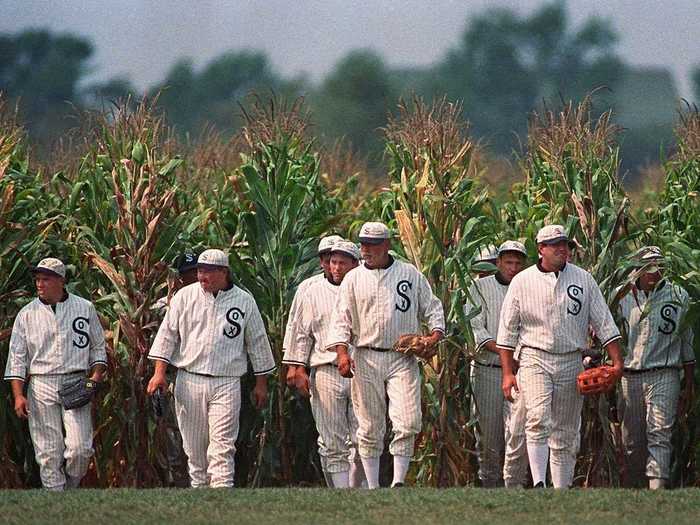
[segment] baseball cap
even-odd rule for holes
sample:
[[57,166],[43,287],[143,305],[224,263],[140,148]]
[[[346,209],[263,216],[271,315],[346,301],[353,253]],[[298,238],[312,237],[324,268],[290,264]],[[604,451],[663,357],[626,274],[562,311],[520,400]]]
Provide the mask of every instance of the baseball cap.
[[492,262],[496,260],[498,256],[498,251],[494,245],[490,243],[490,245],[482,247],[476,257],[474,262]]
[[356,260],[360,260],[361,257],[359,249],[355,244],[349,241],[342,240],[338,242],[333,246],[331,250],[331,254],[336,253],[341,253],[349,256]]
[[527,257],[527,252],[525,246],[521,243],[517,241],[511,240],[507,240],[500,245],[498,249],[498,257],[504,253],[509,252],[515,252]]
[[51,274],[56,275],[60,277],[65,278],[66,274],[66,269],[64,263],[58,259],[49,257],[51,258],[43,258],[36,266],[32,268],[32,273],[40,273]]
[[372,244],[380,244],[385,240],[391,237],[390,231],[386,225],[380,222],[367,222],[362,225],[359,234],[359,239],[361,243]]
[[645,246],[639,250],[636,254],[640,261],[644,262],[659,261],[659,262],[664,260],[663,254],[659,247],[655,246]]
[[341,236],[337,235],[331,235],[322,238],[319,243],[318,250],[319,255],[330,252],[335,243],[345,240]]
[[554,244],[563,241],[568,241],[567,233],[562,225],[547,225],[540,229],[537,234],[536,241],[539,244]]
[[194,252],[184,252],[177,257],[174,262],[173,267],[177,270],[180,275],[188,271],[195,269],[197,265],[198,254]]
[[222,267],[229,268],[228,257],[222,250],[216,249],[207,249],[200,254],[197,260],[197,268],[207,268]]

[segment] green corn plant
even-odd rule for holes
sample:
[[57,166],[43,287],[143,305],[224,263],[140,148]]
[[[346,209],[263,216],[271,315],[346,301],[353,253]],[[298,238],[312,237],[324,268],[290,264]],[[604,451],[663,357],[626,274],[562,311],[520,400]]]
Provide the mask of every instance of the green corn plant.
[[386,151],[391,187],[380,199],[378,214],[398,230],[401,243],[398,250],[428,278],[435,293],[445,308],[448,336],[435,359],[423,365],[423,432],[418,441],[418,468],[416,476],[418,482],[439,487],[472,482],[475,478],[469,451],[475,447],[470,425],[468,357],[464,350],[466,345],[473,347],[473,339],[468,321],[464,314],[472,272],[471,261],[476,250],[493,232],[493,217],[488,215],[487,192],[478,188],[478,149],[468,136],[466,123],[460,120],[461,107],[441,99],[429,105],[415,97],[410,103],[400,101],[398,115],[390,118],[386,131]]
[[108,390],[103,396],[97,410],[95,439],[96,459],[86,483],[102,486],[154,486],[163,481],[153,466],[155,425],[151,417],[145,389],[149,375],[148,350],[162,315],[154,305],[159,298],[167,293],[165,281],[168,266],[186,239],[187,200],[197,192],[185,192],[177,183],[176,174],[183,160],[173,152],[173,143],[161,118],[144,102],[132,111],[127,104],[115,106],[110,114],[97,119],[97,125],[92,134],[86,137],[86,151],[73,173],[58,173],[54,180],[68,190],[64,207],[65,211],[62,240],[71,260],[78,261],[76,285],[85,296],[93,299],[107,329],[109,373]]

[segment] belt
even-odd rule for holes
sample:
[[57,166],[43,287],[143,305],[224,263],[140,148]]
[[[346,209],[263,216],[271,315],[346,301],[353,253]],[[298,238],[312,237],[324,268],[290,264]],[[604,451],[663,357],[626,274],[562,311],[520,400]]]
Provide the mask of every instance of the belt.
[[392,349],[390,348],[382,348],[367,346],[363,346],[365,347],[359,347],[365,349],[377,352],[385,352],[392,351]]
[[215,376],[211,374],[206,374],[202,373],[192,372],[188,370],[183,368],[182,370],[189,374],[207,377],[218,377],[220,376]]
[[475,360],[474,359],[473,364],[483,367],[492,368],[497,368],[499,369],[503,367],[499,364],[487,364],[479,362]]
[[648,372],[653,372],[662,370],[671,369],[677,370],[677,367],[667,366],[662,366],[658,367],[654,367],[645,369],[635,369],[625,368],[624,373],[632,374],[632,375],[645,373]]

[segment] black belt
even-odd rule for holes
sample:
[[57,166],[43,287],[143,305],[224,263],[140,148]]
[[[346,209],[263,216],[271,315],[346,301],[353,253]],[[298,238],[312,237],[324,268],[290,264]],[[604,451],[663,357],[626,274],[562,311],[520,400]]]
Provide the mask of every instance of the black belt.
[[181,369],[184,371],[188,373],[189,374],[207,377],[218,377],[220,376],[215,376],[211,374],[206,374],[202,373],[192,372],[186,369]]
[[640,374],[648,372],[653,372],[662,370],[671,369],[678,370],[678,367],[666,366],[659,366],[661,367],[656,367],[644,369],[635,369],[625,368],[623,373],[628,373],[633,375]]
[[390,348],[382,348],[367,346],[363,347],[359,347],[365,349],[377,352],[385,352],[392,351],[392,349]]
[[476,361],[473,361],[473,364],[483,367],[492,368],[501,368],[503,367],[499,364],[487,364]]

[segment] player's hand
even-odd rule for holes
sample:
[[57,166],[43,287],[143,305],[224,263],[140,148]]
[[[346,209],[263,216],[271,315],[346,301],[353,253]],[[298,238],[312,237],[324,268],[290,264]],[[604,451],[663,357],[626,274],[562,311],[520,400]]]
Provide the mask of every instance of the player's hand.
[[338,371],[342,377],[352,377],[353,375],[354,364],[352,363],[352,359],[345,353],[342,354],[338,353],[337,363]]
[[686,417],[692,408],[694,400],[694,385],[690,384],[686,384],[685,388],[682,389],[679,399],[678,408],[678,417],[682,418]]
[[153,395],[157,389],[162,393],[166,393],[168,387],[166,378],[165,374],[154,373],[147,386],[147,395]]
[[301,395],[306,398],[310,397],[310,388],[309,377],[306,371],[305,367],[299,366],[296,372],[294,385]]
[[27,399],[24,395],[20,395],[15,397],[14,404],[14,409],[16,414],[19,418],[26,419],[28,416],[27,403]]
[[294,388],[295,386],[297,367],[296,365],[288,365],[287,369],[286,380],[287,387]]
[[513,396],[513,390],[519,394],[519,388],[517,382],[516,376],[513,374],[504,375],[502,382],[502,388],[504,396],[511,403],[515,401],[515,399]]
[[254,388],[253,393],[256,407],[259,411],[266,407],[268,400],[268,396],[267,381],[256,381],[256,384]]
[[613,368],[613,373],[615,377],[615,383],[616,383],[620,381],[623,375],[623,365],[621,364],[614,364],[612,368]]

